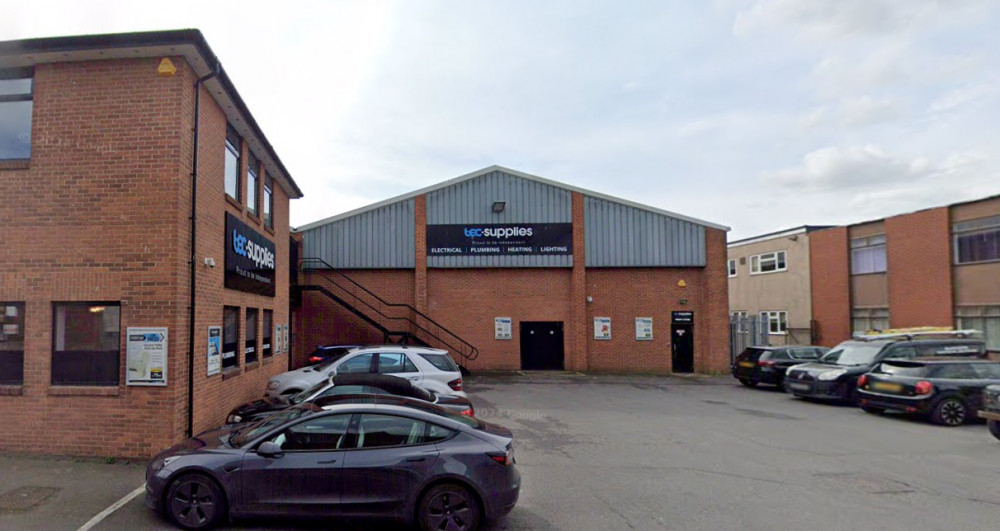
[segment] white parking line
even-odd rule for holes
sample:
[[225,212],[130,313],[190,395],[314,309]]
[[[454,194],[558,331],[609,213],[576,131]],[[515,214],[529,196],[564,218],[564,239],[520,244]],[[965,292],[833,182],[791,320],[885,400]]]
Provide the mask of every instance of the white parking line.
[[145,489],[145,484],[143,484],[113,504],[96,515],[77,530],[78,531],[87,531],[89,530],[98,524],[105,518],[123,506],[142,493]]

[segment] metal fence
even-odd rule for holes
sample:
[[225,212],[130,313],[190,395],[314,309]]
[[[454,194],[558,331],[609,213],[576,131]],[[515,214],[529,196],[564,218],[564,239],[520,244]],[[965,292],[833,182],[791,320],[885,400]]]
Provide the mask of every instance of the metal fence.
[[731,364],[735,361],[735,357],[746,348],[750,346],[765,346],[769,345],[768,320],[755,315],[744,316],[740,315],[732,315],[730,318],[730,358]]

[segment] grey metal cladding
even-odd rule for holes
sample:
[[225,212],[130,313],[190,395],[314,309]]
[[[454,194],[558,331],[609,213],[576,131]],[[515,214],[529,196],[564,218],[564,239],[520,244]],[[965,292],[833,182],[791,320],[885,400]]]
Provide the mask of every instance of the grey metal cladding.
[[[427,194],[427,225],[460,224],[570,223],[572,219],[572,192],[552,186],[519,177],[498,170]],[[450,268],[501,267],[573,267],[572,256],[568,255],[548,256],[428,256],[427,267]],[[504,212],[492,213],[492,204],[498,201],[506,202]]]
[[586,267],[700,267],[706,264],[705,226],[601,199],[586,196],[584,200]]
[[303,232],[303,257],[318,257],[337,268],[351,268],[362,269],[415,268],[415,206],[412,198],[326,224]]

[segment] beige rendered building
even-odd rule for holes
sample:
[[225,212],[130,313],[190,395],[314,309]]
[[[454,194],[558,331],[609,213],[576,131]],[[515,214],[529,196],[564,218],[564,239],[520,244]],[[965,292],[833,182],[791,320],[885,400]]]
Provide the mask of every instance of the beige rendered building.
[[769,345],[812,344],[812,315],[809,236],[812,231],[828,228],[827,226],[801,226],[794,228],[736,241],[728,243],[729,310],[731,315],[758,316],[766,323]]

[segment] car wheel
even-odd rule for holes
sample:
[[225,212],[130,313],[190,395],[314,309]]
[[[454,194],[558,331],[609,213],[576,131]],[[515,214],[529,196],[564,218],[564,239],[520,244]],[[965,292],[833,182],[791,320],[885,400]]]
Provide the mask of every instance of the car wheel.
[[757,386],[758,382],[745,378],[740,378],[739,381],[741,384],[747,387],[751,387],[752,388]]
[[418,507],[417,518],[421,529],[425,531],[450,530],[474,530],[478,528],[481,518],[481,512],[476,498],[467,488],[454,484],[442,484],[434,487],[427,491],[423,496]]
[[213,480],[202,474],[186,474],[173,481],[167,491],[165,499],[165,510],[170,520],[179,527],[191,530],[201,530],[208,529],[218,524],[227,513],[227,505],[225,497],[221,490]]
[[865,412],[878,415],[885,413],[885,409],[881,408],[874,407],[868,406],[861,406],[861,409]]
[[963,401],[954,397],[947,397],[938,402],[931,414],[931,421],[936,424],[947,426],[958,426],[964,423],[967,418],[967,408]]
[[1000,439],[1000,422],[991,419],[987,421],[987,425],[990,432],[995,438]]

